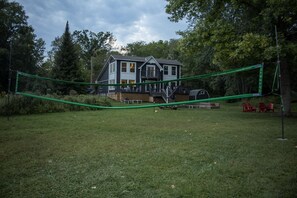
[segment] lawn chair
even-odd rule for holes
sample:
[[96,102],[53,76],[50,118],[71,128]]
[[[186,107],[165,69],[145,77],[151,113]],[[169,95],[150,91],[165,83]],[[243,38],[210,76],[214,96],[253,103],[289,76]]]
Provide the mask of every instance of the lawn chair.
[[256,112],[256,108],[254,107],[249,103],[244,103],[242,104],[243,108],[243,112]]
[[273,103],[269,103],[266,107],[266,110],[267,112],[270,111],[274,112],[274,104]]
[[259,112],[266,112],[267,110],[267,109],[266,105],[262,102],[260,102],[259,105]]

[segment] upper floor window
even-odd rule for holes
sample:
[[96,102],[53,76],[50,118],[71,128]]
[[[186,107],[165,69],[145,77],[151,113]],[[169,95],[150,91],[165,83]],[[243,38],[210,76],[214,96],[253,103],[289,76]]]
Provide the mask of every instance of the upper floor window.
[[135,63],[130,63],[130,72],[133,73],[135,72]]
[[136,63],[134,62],[121,62],[121,72],[126,72],[135,73],[136,65]]
[[127,72],[127,63],[126,62],[122,62],[121,65],[121,72]]
[[176,69],[177,71],[177,67],[173,66],[172,67],[172,73],[171,71],[172,75],[176,75],[177,74]]
[[164,66],[164,75],[168,75],[168,66]]

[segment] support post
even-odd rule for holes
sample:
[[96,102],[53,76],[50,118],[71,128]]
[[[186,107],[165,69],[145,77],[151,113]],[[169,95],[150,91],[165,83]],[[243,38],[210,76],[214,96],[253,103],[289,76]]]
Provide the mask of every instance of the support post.
[[261,96],[262,94],[263,80],[263,70],[264,64],[262,64],[261,68],[260,66],[259,75],[259,81],[258,92]]

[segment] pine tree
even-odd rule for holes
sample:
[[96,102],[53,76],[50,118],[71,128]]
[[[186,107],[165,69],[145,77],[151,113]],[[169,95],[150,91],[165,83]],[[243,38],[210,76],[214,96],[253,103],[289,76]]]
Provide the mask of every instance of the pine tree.
[[[79,58],[77,50],[71,36],[69,29],[69,24],[67,20],[65,31],[62,37],[62,41],[61,45],[55,55],[55,65],[53,69],[53,77],[58,79],[72,81],[77,81],[75,82],[81,81],[82,77],[82,74],[79,62]],[[58,88],[63,94],[67,94],[71,89],[78,91],[75,87],[76,86],[63,85]]]

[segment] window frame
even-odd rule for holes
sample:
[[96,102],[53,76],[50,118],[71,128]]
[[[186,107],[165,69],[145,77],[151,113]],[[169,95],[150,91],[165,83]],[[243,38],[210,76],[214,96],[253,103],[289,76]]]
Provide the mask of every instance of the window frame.
[[[169,66],[168,65],[164,65],[164,69],[163,67],[164,71],[164,75],[169,75]],[[168,69],[165,69],[166,68]]]
[[[109,84],[115,84],[115,79],[110,79],[109,82]],[[108,86],[109,89],[107,90],[115,90],[115,86]]]
[[[129,62],[129,73],[135,73],[136,69],[136,63],[134,62]],[[131,65],[134,65],[134,69],[133,67],[134,71],[131,71]]]
[[[127,68],[128,62],[121,62],[121,72],[123,73],[127,73],[127,69],[128,67]],[[126,71],[123,71],[123,67],[124,69],[123,64],[125,64],[125,69]]]
[[[177,66],[171,66],[171,74],[172,76],[176,76],[177,74]],[[175,74],[173,74],[173,70],[174,72],[175,70]],[[174,67],[174,70],[173,69]]]

